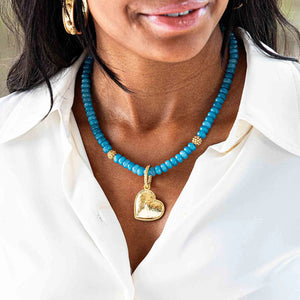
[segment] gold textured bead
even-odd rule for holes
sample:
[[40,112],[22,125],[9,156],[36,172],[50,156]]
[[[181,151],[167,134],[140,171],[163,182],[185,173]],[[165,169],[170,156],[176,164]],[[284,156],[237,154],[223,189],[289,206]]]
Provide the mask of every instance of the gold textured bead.
[[114,150],[110,150],[107,154],[107,155],[109,159],[113,159],[117,152]]
[[198,136],[194,136],[192,140],[192,143],[196,145],[197,146],[198,146],[202,143],[202,139]]

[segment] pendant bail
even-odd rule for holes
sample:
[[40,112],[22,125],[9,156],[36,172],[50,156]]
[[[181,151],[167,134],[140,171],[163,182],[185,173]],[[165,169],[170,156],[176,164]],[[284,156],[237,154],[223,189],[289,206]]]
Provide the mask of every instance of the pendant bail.
[[144,188],[145,190],[149,190],[151,185],[152,175],[149,175],[148,177],[148,170],[149,172],[150,165],[147,165],[145,169],[144,178]]

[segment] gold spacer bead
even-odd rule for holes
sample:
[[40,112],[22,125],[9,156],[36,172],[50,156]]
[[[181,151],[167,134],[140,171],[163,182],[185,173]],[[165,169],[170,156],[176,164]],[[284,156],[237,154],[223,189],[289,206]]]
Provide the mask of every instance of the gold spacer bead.
[[202,139],[198,136],[194,136],[192,140],[192,143],[196,145],[197,146],[198,146],[202,143]]
[[114,157],[117,153],[115,150],[110,150],[107,154],[107,155],[109,159],[113,159]]

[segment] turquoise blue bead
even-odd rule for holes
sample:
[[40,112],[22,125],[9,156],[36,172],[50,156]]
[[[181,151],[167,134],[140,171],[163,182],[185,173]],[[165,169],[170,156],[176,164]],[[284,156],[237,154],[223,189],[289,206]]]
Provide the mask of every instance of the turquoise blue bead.
[[227,95],[229,91],[227,90],[229,89],[221,88],[220,91],[220,93],[224,93],[223,94]]
[[232,84],[232,80],[228,78],[224,78],[223,81],[225,83],[227,83],[231,85]]
[[130,162],[127,167],[128,170],[131,171],[132,171],[132,169],[135,164],[134,162]]
[[90,97],[86,97],[85,99],[84,97],[83,103],[92,103],[92,99]]
[[135,175],[136,174],[138,169],[140,166],[137,164],[135,164],[132,169],[132,171]]
[[188,153],[186,151],[182,150],[179,152],[180,154],[183,158],[183,159],[187,159],[188,157]]
[[223,104],[225,100],[221,98],[217,97],[215,100],[216,104],[217,103]]
[[229,90],[231,85],[227,83],[223,83],[221,86],[221,88],[225,88],[225,89]]
[[91,96],[91,92],[90,91],[91,87],[82,87],[81,90],[81,96],[87,96],[85,95],[90,96]]
[[212,128],[211,127],[212,124],[209,122],[205,121],[201,124],[204,126],[208,128]]
[[104,141],[99,145],[103,148],[109,145],[109,144],[108,140],[106,140]]
[[88,91],[84,93],[90,94],[90,88],[91,88],[89,83],[84,83],[86,84],[81,85],[81,94],[82,96],[82,91],[85,90],[86,90]]
[[93,60],[87,59],[87,61],[86,59],[83,67],[83,69],[84,71],[86,67],[89,71],[91,71],[91,67],[93,63]]
[[118,161],[121,156],[122,155],[118,153],[118,154],[115,155],[113,159],[115,163],[118,163]]
[[96,141],[97,140],[101,138],[102,137],[104,137],[104,135],[101,131],[99,134],[98,132],[95,136]]
[[93,69],[89,66],[84,66],[83,69],[84,72],[83,75],[88,75],[88,72],[89,74],[92,70]]
[[162,171],[160,166],[158,165],[156,166],[155,167],[155,171],[157,175],[163,174],[162,173]]
[[232,54],[238,53],[238,49],[231,49],[228,51]]
[[93,107],[87,107],[86,109],[85,107],[85,112],[88,113],[92,112],[93,113],[95,114],[94,111]]
[[206,137],[206,133],[202,131],[198,131],[197,133],[197,137],[198,136],[202,139],[204,139]]
[[182,158],[181,154],[176,154],[175,156],[176,160],[180,163],[183,162],[183,156]]
[[93,111],[94,110],[93,105],[91,99],[90,101],[84,100],[83,101],[84,105],[87,104],[87,107],[85,107],[85,111],[91,111],[92,110]]
[[137,175],[139,176],[143,176],[144,174],[145,168],[141,167],[140,166],[137,170]]
[[209,129],[209,128],[202,126],[201,126],[199,130],[200,131],[205,131],[203,132],[208,133]]
[[101,130],[100,128],[95,128],[97,129],[92,129],[93,134],[96,135],[103,132]]
[[223,95],[223,99],[226,100],[227,96],[227,94],[220,92],[218,95],[218,97],[222,97]]
[[208,117],[205,118],[205,121],[207,121],[211,123],[215,122],[214,121],[214,119],[208,116]]
[[88,122],[91,123],[91,122],[96,121],[98,123],[96,116],[92,116],[88,117]]
[[88,117],[92,116],[95,116],[95,114],[94,110],[90,110],[86,112],[86,116]]
[[214,107],[213,108],[212,106],[211,111],[217,115],[219,114],[219,109],[218,109]]
[[234,76],[233,75],[232,73],[226,73],[225,76],[225,78],[228,78],[232,80]]
[[172,169],[173,167],[173,166],[170,160],[166,160],[165,162],[165,166],[166,165],[168,169]]
[[189,147],[186,146],[185,145],[184,150],[189,156],[192,152],[192,151]]
[[231,68],[229,69],[227,69],[226,72],[229,73],[235,74],[235,69]]
[[222,93],[219,93],[217,97],[218,98],[223,99],[225,102],[226,98],[226,94]]
[[239,55],[237,54],[233,54],[229,56],[231,57],[229,58],[235,59],[239,59]]
[[85,93],[90,94],[89,89],[90,88],[81,88],[81,93]]
[[223,108],[222,107],[222,104],[221,104],[217,102],[216,101],[213,105],[213,107],[215,107],[219,109]]
[[196,145],[191,142],[188,144],[188,147],[193,151],[197,150],[196,149]]
[[208,116],[214,119],[216,119],[216,116],[218,116],[214,113],[210,111],[208,114]]
[[92,102],[86,102],[88,103],[84,103],[84,108],[93,108],[93,106]]
[[234,64],[228,64],[227,69],[236,69],[236,65]]
[[104,147],[103,150],[104,153],[108,153],[111,149],[112,151],[112,147],[109,145],[108,145]]
[[90,80],[88,79],[82,79],[82,83],[86,83],[90,84]]
[[170,157],[170,160],[173,166],[177,166],[178,164],[178,160],[177,162],[176,158],[172,157],[171,159]]
[[118,161],[118,162],[121,166],[123,163],[126,159],[126,157],[122,156],[121,156]]
[[168,170],[167,166],[163,163],[160,165],[162,171],[165,172],[169,171]]
[[88,120],[89,122],[93,120],[97,120],[96,116],[94,115],[96,114],[91,114],[88,116]]
[[127,167],[130,162],[129,158],[128,160],[127,158],[123,163],[123,167],[126,168],[127,168]]
[[238,62],[238,60],[233,58],[230,58],[228,62],[230,63],[237,64]]
[[100,146],[102,142],[106,140],[107,139],[103,136],[104,137],[99,138],[97,141]]
[[96,124],[99,122],[96,120],[94,120],[88,123],[91,125]]
[[155,168],[151,167],[150,166],[148,173],[148,175],[151,175],[152,177],[156,175]]

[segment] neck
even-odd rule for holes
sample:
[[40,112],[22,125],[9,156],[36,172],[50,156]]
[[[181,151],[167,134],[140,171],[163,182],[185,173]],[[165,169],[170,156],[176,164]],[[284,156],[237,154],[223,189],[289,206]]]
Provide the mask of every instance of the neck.
[[213,33],[201,52],[190,60],[177,63],[161,62],[142,58],[112,42],[105,42],[106,37],[101,34],[101,51],[98,52],[103,59],[116,73],[122,83],[135,93],[128,94],[111,81],[95,63],[92,78],[92,95],[97,115],[101,117],[101,123],[112,124],[128,128],[137,132],[149,131],[165,125],[179,125],[185,122],[199,122],[199,119],[204,118],[212,105],[221,85],[224,74],[224,65],[222,68],[220,52],[222,41],[222,36],[218,27]]

